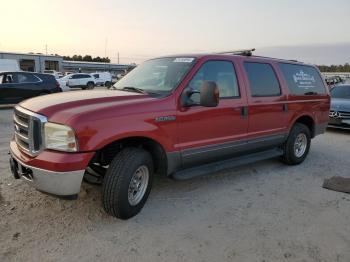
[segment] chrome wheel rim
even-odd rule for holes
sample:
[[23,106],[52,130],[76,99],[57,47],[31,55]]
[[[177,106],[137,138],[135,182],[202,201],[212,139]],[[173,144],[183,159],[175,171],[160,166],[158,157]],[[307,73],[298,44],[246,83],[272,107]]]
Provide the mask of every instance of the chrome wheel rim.
[[303,156],[306,150],[307,146],[307,138],[305,134],[304,133],[300,133],[296,138],[294,145],[294,150],[295,156],[299,158]]
[[143,198],[145,194],[148,185],[149,179],[149,170],[147,166],[143,165],[138,168],[133,175],[129,184],[128,193],[128,200],[130,205],[133,206],[137,205]]

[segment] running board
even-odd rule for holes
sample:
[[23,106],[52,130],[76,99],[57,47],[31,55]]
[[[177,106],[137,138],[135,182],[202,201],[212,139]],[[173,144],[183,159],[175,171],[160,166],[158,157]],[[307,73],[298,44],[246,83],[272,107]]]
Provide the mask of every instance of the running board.
[[235,157],[233,158],[215,162],[177,171],[171,176],[176,180],[185,180],[214,173],[228,169],[238,166],[247,164],[259,161],[276,157],[283,155],[283,150],[279,148],[274,148],[276,149],[272,149],[242,156]]

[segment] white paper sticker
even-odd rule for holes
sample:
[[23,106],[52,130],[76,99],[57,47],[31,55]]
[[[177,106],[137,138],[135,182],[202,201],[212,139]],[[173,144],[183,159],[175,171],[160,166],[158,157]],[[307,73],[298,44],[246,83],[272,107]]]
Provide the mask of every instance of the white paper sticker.
[[189,58],[183,57],[185,58],[177,58],[172,62],[186,63],[190,63],[195,59],[193,58]]

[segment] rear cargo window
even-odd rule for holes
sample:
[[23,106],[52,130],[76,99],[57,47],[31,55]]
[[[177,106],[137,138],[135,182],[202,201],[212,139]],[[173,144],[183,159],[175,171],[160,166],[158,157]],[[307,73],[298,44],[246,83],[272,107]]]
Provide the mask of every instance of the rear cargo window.
[[247,73],[251,91],[251,95],[254,97],[258,97],[279,96],[281,93],[280,86],[275,73],[271,65],[270,64],[262,63],[244,62],[244,66]]
[[305,65],[299,65],[284,63],[279,63],[282,73],[287,83],[288,88],[292,95],[318,94],[322,94],[326,93],[325,87],[321,77],[317,70],[314,67]]

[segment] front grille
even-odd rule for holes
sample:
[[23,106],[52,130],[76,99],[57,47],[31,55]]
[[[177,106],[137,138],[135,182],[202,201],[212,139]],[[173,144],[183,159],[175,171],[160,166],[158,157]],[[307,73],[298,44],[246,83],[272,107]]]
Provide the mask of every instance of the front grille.
[[340,115],[341,118],[346,119],[350,119],[350,112],[338,111]]
[[42,134],[43,125],[47,121],[46,117],[32,112],[23,108],[16,106],[14,112],[14,117],[13,115],[15,134],[15,140],[20,149],[26,153],[32,156],[37,155],[41,151],[43,147]]

